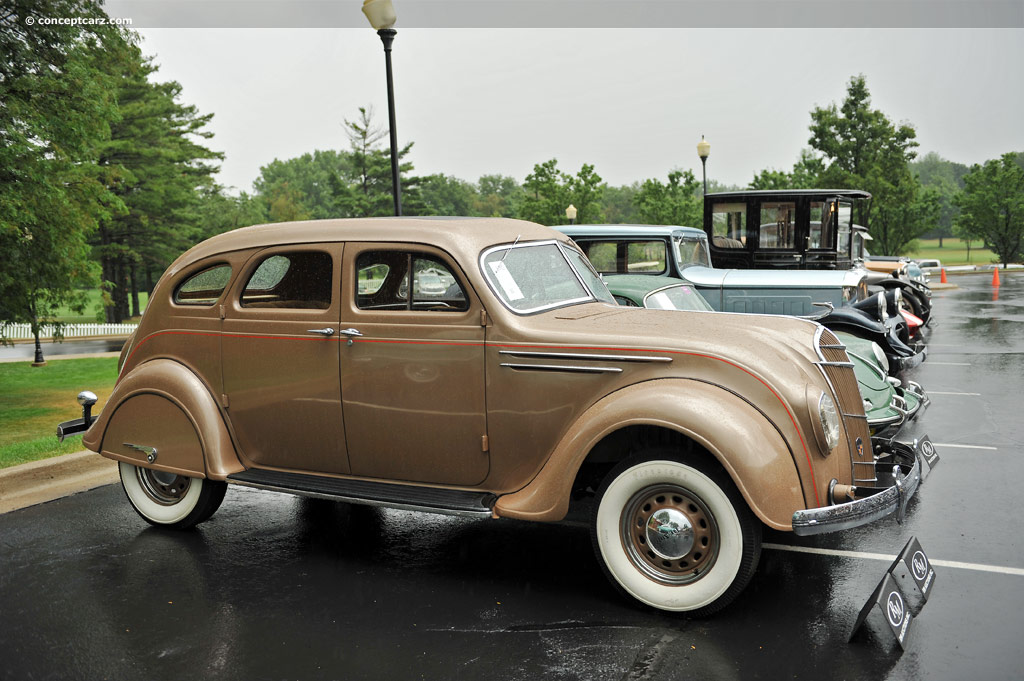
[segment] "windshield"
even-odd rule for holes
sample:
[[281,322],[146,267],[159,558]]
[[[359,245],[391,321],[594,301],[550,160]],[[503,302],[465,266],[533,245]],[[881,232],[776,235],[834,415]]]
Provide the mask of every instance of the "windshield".
[[680,271],[687,267],[694,265],[711,267],[706,235],[685,236],[674,235],[672,241],[677,264]]
[[487,282],[505,305],[515,312],[525,314],[579,303],[599,301],[613,303],[614,299],[597,274],[578,251],[553,241],[503,245],[486,250],[481,259],[482,269]]
[[688,285],[678,285],[659,290],[648,294],[644,300],[644,307],[651,309],[704,311],[712,311],[711,307],[706,301],[701,294]]

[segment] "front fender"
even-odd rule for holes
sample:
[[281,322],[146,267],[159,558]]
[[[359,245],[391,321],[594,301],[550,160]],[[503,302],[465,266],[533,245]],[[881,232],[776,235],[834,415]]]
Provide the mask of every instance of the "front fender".
[[[216,402],[208,389],[193,372],[180,363],[167,359],[156,359],[137,366],[119,381],[98,419],[83,437],[84,446],[108,458],[154,469],[195,477],[222,480],[229,474],[244,470],[235,449]],[[155,460],[146,460],[152,448],[156,449]]]
[[760,411],[737,395],[718,386],[691,379],[660,379],[633,385],[605,397],[584,412],[562,438],[537,476],[523,490],[498,498],[494,513],[499,516],[542,521],[558,521],[567,513],[573,481],[588,454],[605,437],[624,427],[644,425],[669,429],[685,435],[709,451],[725,469],[755,514],[773,529],[792,530],[792,512],[806,507],[799,473],[790,449],[778,430]]

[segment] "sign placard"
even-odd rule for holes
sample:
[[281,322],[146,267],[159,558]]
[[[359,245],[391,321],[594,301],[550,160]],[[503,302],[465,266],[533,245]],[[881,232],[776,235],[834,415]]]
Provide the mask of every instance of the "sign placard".
[[887,572],[862,609],[849,639],[852,640],[874,611],[878,613],[885,625],[895,638],[901,649],[905,649],[905,643],[913,617],[896,580]]
[[923,601],[927,601],[935,582],[935,571],[916,537],[911,537],[891,567],[889,571],[903,587],[906,592],[912,590],[918,592]]

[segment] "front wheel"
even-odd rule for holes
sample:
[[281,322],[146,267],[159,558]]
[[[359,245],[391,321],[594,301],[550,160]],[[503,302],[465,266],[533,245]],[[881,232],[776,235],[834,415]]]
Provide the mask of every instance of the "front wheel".
[[655,450],[622,462],[609,473],[599,489],[592,531],[595,552],[609,579],[629,596],[660,610],[686,612],[697,617],[713,614],[734,600],[751,579],[758,563],[761,546],[761,526],[724,471],[694,456],[684,456],[669,450]]
[[141,517],[153,525],[178,529],[186,529],[206,520],[218,509],[225,495],[227,483],[149,469],[119,461],[119,471],[122,485],[131,504]]

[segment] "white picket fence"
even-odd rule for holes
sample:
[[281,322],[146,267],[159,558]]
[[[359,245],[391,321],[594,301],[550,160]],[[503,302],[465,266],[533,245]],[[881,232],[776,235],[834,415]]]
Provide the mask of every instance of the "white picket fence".
[[[65,339],[75,338],[105,336],[122,336],[126,337],[137,329],[138,324],[116,324],[87,323],[83,324],[68,324],[63,326],[63,334]],[[20,324],[2,324],[2,335],[11,340],[33,339],[33,335],[29,324]],[[52,339],[53,327],[47,324],[40,327],[40,338]]]

